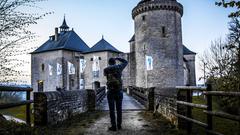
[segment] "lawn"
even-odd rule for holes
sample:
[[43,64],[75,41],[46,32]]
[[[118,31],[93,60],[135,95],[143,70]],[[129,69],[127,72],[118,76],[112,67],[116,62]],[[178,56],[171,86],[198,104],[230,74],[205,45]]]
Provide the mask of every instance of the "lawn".
[[51,125],[43,127],[31,127],[27,125],[23,124],[21,124],[9,121],[5,122],[2,124],[0,124],[0,135],[4,134],[5,135],[51,135],[84,135],[85,132],[87,128],[88,128],[98,119],[108,114],[107,112],[103,112],[99,111],[97,112],[87,112],[77,115],[72,118],[66,120],[62,122],[60,122],[56,125],[51,126]]
[[[19,119],[26,121],[26,105],[21,106],[7,109],[0,110],[0,114],[11,116],[12,116]],[[33,113],[31,116],[31,121],[33,121]]]
[[[217,117],[213,117],[213,126],[214,130],[221,133],[225,135],[239,135],[239,127],[240,129],[239,123],[234,121]],[[206,115],[207,114],[203,113],[203,110],[194,108],[192,111],[193,117],[193,118],[201,121],[205,123],[206,123]],[[205,129],[193,124],[193,134],[196,135],[203,135],[205,134],[204,130]],[[206,104],[206,100],[201,96],[199,97],[193,97],[193,103],[202,104]],[[217,97],[214,97],[213,100],[213,110],[217,110],[218,106],[215,101],[218,100]]]

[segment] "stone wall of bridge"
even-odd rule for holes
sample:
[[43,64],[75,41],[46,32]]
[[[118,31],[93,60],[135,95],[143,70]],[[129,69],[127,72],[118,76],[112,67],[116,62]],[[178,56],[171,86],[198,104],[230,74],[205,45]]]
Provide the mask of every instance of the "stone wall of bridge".
[[177,125],[178,125],[178,119],[176,115],[177,111],[177,103],[176,105],[177,97],[177,90],[174,88],[155,88],[157,89],[155,95],[155,111],[159,113],[166,118],[171,121],[172,124]]
[[[103,93],[104,92],[105,94],[105,87],[101,88],[103,92],[99,93],[102,95],[98,95],[97,90],[90,90],[92,89],[86,90],[66,91],[62,91],[42,92],[35,92],[34,95],[34,122],[35,126],[43,126],[56,124],[69,118],[73,116],[87,111],[90,111],[94,110],[97,105],[97,99],[100,100],[104,98]],[[101,99],[99,97],[97,96],[101,96]]]
[[157,87],[149,88],[144,88],[132,86],[129,86],[127,90],[127,93],[133,97],[146,107],[146,109],[150,111],[154,111],[154,113],[159,113],[167,119],[173,124],[179,127],[182,125],[186,124],[184,121],[178,118],[177,114],[181,114],[185,115],[186,113],[186,107],[184,106],[177,105],[177,100],[184,101],[186,100],[186,97],[184,92],[181,92],[175,88],[171,87],[167,88],[161,88]]

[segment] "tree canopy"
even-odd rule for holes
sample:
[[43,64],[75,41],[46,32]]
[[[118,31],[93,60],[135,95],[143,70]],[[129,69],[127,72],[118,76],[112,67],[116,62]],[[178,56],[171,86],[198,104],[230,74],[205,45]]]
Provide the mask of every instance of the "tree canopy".
[[231,12],[229,15],[229,17],[239,17],[240,15],[240,1],[238,0],[220,0],[214,3],[218,6],[221,6],[227,8],[236,8],[236,11],[235,12]]

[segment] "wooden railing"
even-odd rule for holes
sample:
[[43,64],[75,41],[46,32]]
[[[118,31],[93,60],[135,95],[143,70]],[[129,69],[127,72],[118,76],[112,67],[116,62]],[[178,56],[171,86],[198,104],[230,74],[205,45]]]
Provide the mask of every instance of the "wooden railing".
[[0,86],[0,92],[26,92],[26,99],[25,101],[21,101],[16,103],[10,103],[0,104],[0,110],[2,109],[6,109],[20,106],[25,105],[26,105],[26,123],[30,125],[31,123],[31,112],[30,107],[31,103],[33,103],[32,99],[31,101],[30,99],[30,95],[33,90],[32,88],[15,87],[1,86]]
[[[178,117],[187,121],[187,131],[188,135],[190,135],[192,130],[192,123],[193,123],[205,128],[206,130],[206,134],[209,135],[224,135],[213,130],[213,116],[215,116],[223,118],[228,119],[239,122],[240,125],[240,116],[229,114],[225,112],[215,111],[213,111],[212,104],[212,96],[223,96],[240,97],[240,92],[230,92],[216,91],[212,91],[212,87],[209,83],[206,88],[192,87],[175,87],[180,91],[178,92],[185,91],[186,93],[186,97],[185,101],[183,101],[177,100],[178,108],[179,109],[179,105],[184,106],[188,107],[187,108],[185,115],[179,113],[179,111],[178,111],[177,115]],[[205,104],[196,104],[192,103],[192,92],[194,91],[202,91],[204,95],[206,95],[207,102],[206,106]],[[202,122],[198,120],[193,119],[192,116],[192,108],[204,109],[203,110],[203,112],[207,114],[207,123]]]
[[106,88],[105,87],[101,87],[97,89],[96,90],[96,104],[99,105],[106,95]]
[[140,89],[136,87],[130,86],[131,90],[131,96],[134,98],[143,105],[146,106],[148,101],[148,99],[147,96],[148,98],[146,91],[145,91],[142,89]]
[[149,110],[154,110],[154,102],[155,104],[154,99],[155,99],[154,92],[155,87],[154,89],[154,87],[150,88],[142,88],[133,86],[129,86],[128,88],[130,92],[129,93],[132,97],[136,99],[137,101],[143,105]]

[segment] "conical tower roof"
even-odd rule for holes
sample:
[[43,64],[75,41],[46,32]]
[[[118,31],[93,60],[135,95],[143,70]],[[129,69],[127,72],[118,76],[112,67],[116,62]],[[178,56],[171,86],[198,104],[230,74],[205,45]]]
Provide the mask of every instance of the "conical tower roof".
[[61,30],[68,30],[69,28],[69,27],[66,22],[65,15],[64,18],[62,25],[60,27]]

